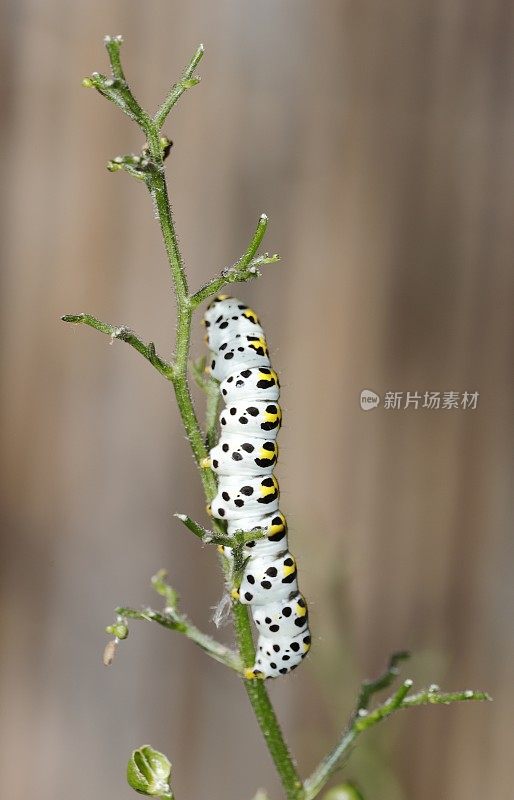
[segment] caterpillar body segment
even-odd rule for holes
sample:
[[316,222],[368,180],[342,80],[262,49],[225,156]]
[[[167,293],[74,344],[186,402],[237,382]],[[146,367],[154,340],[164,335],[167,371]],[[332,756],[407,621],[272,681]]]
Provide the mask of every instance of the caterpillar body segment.
[[221,413],[219,418],[222,433],[239,433],[243,431],[250,435],[263,437],[276,438],[281,425],[282,417],[281,409],[278,402],[258,401],[241,401],[229,404]]
[[283,597],[298,593],[297,572],[295,558],[287,551],[275,558],[259,557],[252,557],[245,570],[239,590],[239,599],[241,603],[249,605],[264,605],[279,600]]
[[[265,531],[265,537],[254,540],[247,541],[243,549],[243,556],[246,558],[250,556],[257,558],[265,557],[272,558],[287,551],[287,523],[285,517],[280,511],[268,517],[262,517],[248,518],[243,521],[239,520],[229,520],[227,527],[228,536],[232,535],[237,531],[243,530],[248,533],[254,531]],[[232,556],[231,548],[222,546],[222,553],[230,560]]]
[[263,367],[243,368],[231,374],[221,382],[220,389],[221,395],[226,405],[243,400],[251,400],[255,402],[264,400],[273,402],[278,400],[280,393],[280,386],[278,376],[271,368]]
[[[266,534],[245,543],[243,550],[245,565],[239,588],[234,594],[241,603],[249,605],[258,634],[255,663],[244,675],[248,678],[268,678],[279,677],[295,669],[308,652],[311,643],[307,605],[298,588],[296,563],[288,548],[286,519],[279,509],[279,486],[273,473],[278,457],[277,437],[282,418],[279,403],[280,387],[279,378],[271,367],[266,339],[258,317],[248,306],[235,298],[220,294],[209,306],[204,316],[207,343],[212,353],[209,368],[213,377],[220,381],[220,393],[226,405],[220,415],[220,439],[209,455],[209,465],[218,476],[218,491],[210,507],[211,516],[227,521],[227,535],[232,536],[238,531],[260,531]],[[222,546],[221,550],[230,562],[233,558],[232,548]]]
[[205,324],[207,329],[206,336],[207,345],[211,351],[216,352],[220,349],[220,345],[224,343],[227,339],[227,332],[231,332],[232,336],[246,335],[264,338],[264,332],[253,312],[248,309],[242,311],[236,308],[235,313],[221,314],[210,324],[205,319]]
[[237,334],[231,339],[225,340],[220,346],[216,354],[212,359],[210,365],[211,375],[221,382],[231,374],[235,363],[243,364],[247,367],[269,366],[269,355],[265,341],[260,335]]
[[253,476],[272,473],[278,457],[278,445],[274,439],[251,436],[243,436],[238,433],[224,433],[223,441],[210,450],[210,466],[219,476],[244,475]]
[[[230,476],[221,475],[218,482],[218,492],[212,502],[211,507],[213,516],[222,519],[243,519],[246,514],[254,516],[260,512],[264,515],[278,510],[279,502],[279,491],[278,482],[273,475],[261,475],[256,477]],[[241,526],[239,530],[245,530]]]
[[270,638],[278,636],[286,637],[295,637],[301,633],[304,634],[308,633],[308,616],[307,605],[301,593],[296,593],[285,602],[274,602],[259,606],[255,605],[252,609],[252,616],[260,635]]
[[289,638],[281,637],[268,638],[263,636],[259,636],[257,647],[256,661],[253,669],[253,673],[261,673],[266,677],[277,677],[295,669],[310,649],[311,639],[310,634],[306,633]]

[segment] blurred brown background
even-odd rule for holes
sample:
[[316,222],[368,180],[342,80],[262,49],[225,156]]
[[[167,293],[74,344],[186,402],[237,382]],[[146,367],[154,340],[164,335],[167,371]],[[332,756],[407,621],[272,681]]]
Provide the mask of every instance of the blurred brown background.
[[[2,729],[0,751],[3,798],[50,800],[132,797],[123,775],[129,750],[149,740],[174,760],[176,797],[240,800],[264,784],[278,800],[278,785],[243,690],[235,679],[184,639],[149,624],[136,623],[109,671],[102,666],[103,630],[118,603],[153,603],[148,577],[164,565],[192,618],[207,629],[222,587],[214,553],[186,535],[172,515],[176,510],[203,518],[203,499],[168,386],[128,347],[87,329],[64,326],[60,314],[87,310],[113,323],[129,325],[167,354],[174,331],[174,313],[160,235],[144,187],[103,167],[110,157],[141,147],[135,125],[79,81],[92,70],[107,70],[102,35],[123,32],[125,68],[142,103],[153,110],[201,40],[206,46],[201,85],[183,98],[165,129],[175,143],[167,168],[175,218],[193,288],[239,256],[262,210],[271,220],[267,249],[280,251],[284,260],[239,292],[262,316],[282,379],[285,415],[279,476],[304,590],[310,601],[315,647],[306,667],[270,688],[304,775],[334,741],[348,714],[361,678],[379,672],[391,650],[409,646],[416,654],[407,672],[419,683],[436,681],[448,688],[487,688],[497,700],[491,705],[422,709],[397,717],[363,740],[344,773],[359,780],[369,800],[462,800],[481,797],[509,798],[512,790],[513,549],[511,536],[513,305],[513,9],[508,0],[293,1],[227,2],[4,0],[2,35],[3,180],[2,363]],[[480,391],[477,411],[360,411],[358,399],[361,389]],[[199,321],[194,354],[203,352]]]

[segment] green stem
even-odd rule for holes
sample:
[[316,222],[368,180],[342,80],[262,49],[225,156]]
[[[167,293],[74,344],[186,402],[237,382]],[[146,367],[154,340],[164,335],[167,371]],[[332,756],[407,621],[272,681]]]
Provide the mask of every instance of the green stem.
[[156,354],[155,349],[155,345],[150,341],[147,346],[131,329],[124,326],[115,326],[101,321],[89,314],[82,313],[75,315],[65,315],[61,317],[62,321],[74,324],[84,324],[97,330],[111,337],[111,339],[118,339],[129,344],[142,355],[165,377],[169,380],[173,380],[173,366]]
[[204,45],[200,44],[195,54],[188,65],[185,69],[180,81],[172,87],[168,95],[155,116],[153,121],[158,131],[161,129],[171,109],[185,91],[198,83],[200,79],[193,77],[194,71],[202,58],[204,54]]
[[[267,691],[263,681],[257,680],[244,680],[245,688],[267,746],[275,764],[288,800],[301,800],[304,796],[303,785],[286,744]],[[247,606],[235,601],[232,606],[232,611],[237,647],[246,668],[253,666],[255,658],[255,651]]]
[[389,687],[395,680],[399,673],[398,664],[411,657],[409,651],[400,651],[392,654],[389,660],[386,670],[376,679],[363,681],[355,709],[355,716],[358,716],[359,711],[367,709],[373,695],[384,689]]
[[[267,219],[264,214],[260,219],[255,233],[246,251],[234,267],[224,271],[190,298],[186,277],[174,227],[164,171],[164,156],[160,138],[160,129],[171,109],[185,90],[195,85],[198,81],[193,72],[203,55],[203,46],[199,47],[183,74],[181,81],[172,88],[153,120],[138,104],[127,85],[119,56],[121,39],[110,37],[106,42],[113,73],[113,82],[96,73],[84,81],[84,86],[92,86],[134,118],[145,134],[151,161],[142,173],[153,198],[162,233],[176,298],[177,316],[177,333],[170,377],[172,382],[179,411],[199,471],[207,501],[211,502],[217,491],[216,477],[210,469],[200,467],[207,454],[207,448],[192,401],[187,374],[187,366],[193,310],[204,300],[226,283],[250,279],[258,275],[258,265],[278,261],[278,256],[254,258],[266,230]],[[284,740],[265,687],[262,682],[245,680],[246,689],[269,750],[282,780],[288,800],[300,800],[303,796],[302,784]],[[236,602],[232,606],[237,646],[246,667],[253,665],[254,647],[247,608]],[[156,612],[145,612],[149,618],[169,627],[169,620]],[[156,358],[155,350],[143,351],[137,341],[134,346],[154,363]],[[215,402],[211,399],[208,441],[215,427],[212,421]],[[217,521],[212,521],[215,532],[223,536],[225,527]],[[96,321],[93,327],[112,333]],[[143,613],[124,608],[125,615]]]
[[[303,796],[302,782],[293,763],[271,704],[266,688],[261,681],[245,681],[245,687],[268,748],[282,781],[288,800],[298,800]],[[177,291],[177,300],[179,309],[173,383],[179,411],[198,466],[207,453],[190,394],[187,376],[187,359],[190,339],[191,311],[189,303],[183,304]],[[254,662],[255,654],[250,622],[246,607],[238,603],[234,603],[232,611],[237,645],[245,666],[249,668]],[[217,490],[215,477],[211,470],[200,467],[200,474],[207,501],[212,502]],[[162,228],[166,230],[173,227],[169,206],[157,205]]]
[[[412,685],[412,680],[406,680],[390,698],[369,713],[365,708],[360,707],[360,713],[353,714],[347,727],[334,749],[327,755],[311,775],[304,783],[305,793],[305,800],[314,800],[334,773],[340,769],[351,752],[354,743],[359,735],[399,710],[416,706],[438,704],[447,705],[454,702],[481,701],[486,701],[491,699],[487,693],[468,690],[459,692],[447,693],[440,692],[437,688],[432,687],[412,695],[407,694]],[[385,677],[371,683],[377,685]]]
[[[212,471],[199,466],[207,451],[190,393],[187,374],[187,366],[191,331],[192,311],[204,297],[204,293],[195,295],[194,304],[188,294],[188,289],[174,227],[162,162],[162,153],[159,141],[159,127],[165,111],[161,111],[152,125],[153,130],[148,138],[148,142],[152,158],[159,169],[149,174],[148,183],[153,196],[162,232],[176,294],[177,310],[177,332],[173,376],[173,383],[179,412],[199,470],[207,501],[211,502],[217,491],[216,479]],[[265,687],[261,681],[245,681],[245,687],[267,745],[283,784],[288,800],[299,800],[303,795],[302,783],[288,750]],[[255,652],[247,608],[236,602],[232,605],[237,647],[246,668],[254,663]],[[245,264],[250,261],[261,241],[266,227],[266,217],[261,217],[257,230],[242,260]]]
[[139,610],[128,607],[118,607],[115,612],[123,617],[130,619],[153,621],[166,628],[183,634],[214,659],[240,674],[242,670],[242,663],[239,654],[205,634],[189,621],[187,617],[173,609],[163,613],[150,608]]
[[255,232],[245,252],[233,266],[223,270],[219,275],[214,277],[190,297],[193,309],[197,308],[203,301],[216,294],[226,285],[232,283],[249,281],[259,276],[258,266],[265,264],[274,263],[280,260],[278,254],[255,257],[258,249],[266,232],[268,221],[266,214],[261,214]]

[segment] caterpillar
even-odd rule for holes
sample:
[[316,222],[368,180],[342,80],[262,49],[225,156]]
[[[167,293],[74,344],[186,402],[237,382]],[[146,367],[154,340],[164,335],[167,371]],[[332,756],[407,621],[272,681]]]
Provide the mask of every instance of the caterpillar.
[[[219,381],[221,396],[226,406],[220,413],[220,439],[210,451],[207,463],[217,475],[218,491],[210,506],[211,516],[226,521],[228,536],[240,531],[263,530],[265,537],[244,544],[245,565],[240,585],[233,595],[242,603],[249,605],[258,634],[255,664],[244,673],[246,678],[273,678],[294,671],[311,647],[307,604],[298,587],[296,561],[288,550],[287,521],[279,509],[279,485],[273,473],[279,452],[276,440],[282,421],[281,409],[278,403],[280,388],[279,378],[271,366],[268,347],[257,315],[247,305],[230,296],[220,295],[211,302],[204,316],[207,344],[213,356],[209,368],[212,377]],[[220,547],[229,560],[234,558],[230,547]]]

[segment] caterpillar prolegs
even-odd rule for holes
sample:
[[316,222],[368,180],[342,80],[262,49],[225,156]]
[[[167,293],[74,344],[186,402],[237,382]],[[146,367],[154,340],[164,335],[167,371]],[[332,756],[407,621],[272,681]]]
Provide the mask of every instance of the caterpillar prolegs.
[[[288,548],[286,519],[279,509],[279,487],[273,472],[278,456],[277,436],[281,423],[281,411],[278,402],[280,387],[278,376],[271,367],[268,348],[258,317],[243,302],[222,294],[210,304],[204,316],[208,346],[212,352],[211,375],[220,382],[220,392],[226,406],[220,415],[220,440],[210,451],[210,466],[218,477],[218,492],[211,505],[212,516],[226,521],[229,536],[237,531],[264,530],[266,537],[245,543],[245,566],[238,594],[241,603],[249,605],[258,633],[255,664],[247,673],[247,677],[270,678],[285,674],[297,667],[310,648],[307,605],[298,588],[296,563]],[[232,551],[227,546],[223,552],[231,560]]]

